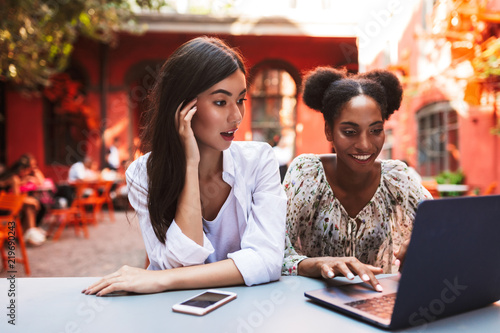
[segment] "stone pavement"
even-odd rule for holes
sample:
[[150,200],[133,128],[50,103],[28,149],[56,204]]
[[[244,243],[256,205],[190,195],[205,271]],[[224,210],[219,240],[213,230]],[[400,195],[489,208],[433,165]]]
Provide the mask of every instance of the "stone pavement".
[[[111,222],[108,217],[107,211],[104,211],[103,217],[97,225],[88,227],[89,233],[89,239],[84,238],[82,234],[76,235],[73,227],[67,227],[57,241],[48,240],[42,245],[38,247],[27,247],[28,257],[31,270],[31,277],[99,277],[113,272],[125,264],[137,267],[144,267],[146,254],[142,237],[135,212],[131,210],[127,212],[121,211],[115,211],[115,221]],[[24,270],[24,265],[16,264],[17,272],[16,277],[26,277]],[[0,267],[0,278],[8,276],[7,272]]]

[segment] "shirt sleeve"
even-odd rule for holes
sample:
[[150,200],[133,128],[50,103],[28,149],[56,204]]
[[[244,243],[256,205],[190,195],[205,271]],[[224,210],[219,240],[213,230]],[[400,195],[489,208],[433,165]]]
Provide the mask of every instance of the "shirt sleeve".
[[137,215],[147,253],[150,263],[148,269],[155,270],[167,269],[184,266],[203,264],[207,258],[214,250],[212,245],[204,233],[203,247],[199,245],[184,234],[173,220],[166,233],[166,239],[165,243],[161,243],[156,236],[152,226],[149,214],[147,201],[148,191],[146,165],[147,156],[143,156],[131,164],[126,173],[129,200]]
[[74,164],[73,164],[69,171],[68,175],[68,179],[69,181],[82,180],[85,178],[85,167],[83,163],[79,162],[78,162]]
[[303,186],[304,174],[304,164],[306,160],[302,155],[293,160],[289,167],[284,179],[283,185],[288,199],[287,203],[286,224],[286,233],[284,254],[284,258],[282,268],[282,275],[298,275],[298,263],[309,257],[300,254],[300,236],[299,238],[300,221],[304,220],[303,214],[308,210],[309,204],[299,198],[308,197],[303,194],[308,190]]
[[285,230],[286,196],[280,183],[279,166],[271,146],[266,146],[265,151],[261,151],[261,155],[254,157],[260,162],[255,171],[255,184],[253,192],[247,202],[251,206],[248,210],[247,224],[241,239],[241,250],[228,254],[228,258],[232,259],[244,278],[245,284],[249,286],[278,280],[281,274],[281,268],[283,257],[284,236]]
[[423,200],[432,200],[432,196],[429,192],[413,174],[409,170],[406,164],[398,160],[386,160],[384,167],[386,176],[385,179],[386,184],[396,205],[395,206],[397,219],[393,226],[392,234],[394,243],[397,248],[406,240],[410,238],[418,206]]

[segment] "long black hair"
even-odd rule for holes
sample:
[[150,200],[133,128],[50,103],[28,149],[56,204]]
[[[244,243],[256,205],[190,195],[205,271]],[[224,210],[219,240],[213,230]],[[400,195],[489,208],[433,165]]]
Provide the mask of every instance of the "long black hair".
[[24,154],[10,166],[10,167],[0,174],[0,181],[4,181],[11,178],[12,176],[17,175],[23,170],[29,169],[31,167],[30,160],[29,156],[26,154]]
[[186,169],[186,158],[182,143],[175,125],[175,113],[180,103],[187,103],[194,99],[197,95],[239,70],[246,74],[244,62],[242,57],[238,50],[232,48],[220,39],[206,36],[193,39],[185,43],[173,52],[161,68],[159,76],[149,96],[149,108],[146,115],[146,123],[141,136],[142,152],[151,152],[147,162],[148,186],[148,207],[151,223],[157,238],[164,244],[166,232],[175,216],[178,198],[184,186]]
[[306,75],[304,81],[305,83],[303,97],[305,103],[311,108],[321,112],[324,116],[324,120],[331,126],[333,125],[333,120],[338,117],[345,104],[358,95],[365,95],[374,99],[380,108],[384,120],[387,120],[400,107],[402,99],[403,91],[402,87],[396,75],[389,71],[385,70],[373,70],[368,72],[355,75],[348,75],[345,70],[328,67],[318,67]]

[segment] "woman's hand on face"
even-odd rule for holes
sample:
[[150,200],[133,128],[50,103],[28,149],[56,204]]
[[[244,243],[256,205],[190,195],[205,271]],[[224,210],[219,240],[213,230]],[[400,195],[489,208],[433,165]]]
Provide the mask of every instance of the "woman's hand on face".
[[199,162],[200,158],[198,146],[191,125],[191,121],[193,117],[197,110],[196,105],[197,99],[195,99],[186,104],[182,108],[182,104],[177,108],[175,116],[176,126],[185,150],[187,163],[191,161],[197,163]]
[[125,291],[139,293],[152,293],[164,291],[159,284],[157,273],[160,271],[151,271],[139,268],[127,266],[125,265],[117,271],[104,277],[81,292],[87,295],[97,294],[97,296],[102,296],[117,291]]
[[399,272],[403,271],[402,270],[403,264],[406,254],[410,241],[410,239],[408,239],[402,244],[398,251],[395,251],[394,254],[396,258],[395,263],[395,265],[399,266]]
[[366,264],[361,263],[356,257],[326,257],[321,265],[321,269],[320,269],[322,277],[329,280],[337,275],[342,275],[352,280],[356,274],[365,282],[369,283],[377,291],[382,291],[382,287],[374,275],[384,273],[381,268]]

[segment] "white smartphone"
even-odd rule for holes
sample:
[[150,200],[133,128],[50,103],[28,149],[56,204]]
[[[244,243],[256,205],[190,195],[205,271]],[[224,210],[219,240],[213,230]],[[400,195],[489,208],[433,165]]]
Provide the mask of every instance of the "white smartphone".
[[237,293],[231,292],[212,289],[206,291],[175,305],[172,306],[173,311],[196,315],[204,315],[214,310],[222,305],[227,303],[237,297]]

